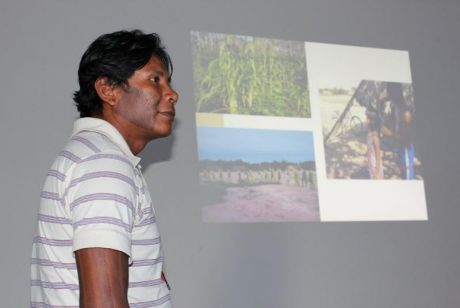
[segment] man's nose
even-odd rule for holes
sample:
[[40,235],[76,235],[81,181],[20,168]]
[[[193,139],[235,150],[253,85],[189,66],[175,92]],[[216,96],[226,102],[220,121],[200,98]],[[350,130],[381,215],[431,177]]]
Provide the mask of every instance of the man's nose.
[[178,93],[170,86],[168,85],[166,93],[167,100],[173,104],[175,105],[178,101],[179,97]]

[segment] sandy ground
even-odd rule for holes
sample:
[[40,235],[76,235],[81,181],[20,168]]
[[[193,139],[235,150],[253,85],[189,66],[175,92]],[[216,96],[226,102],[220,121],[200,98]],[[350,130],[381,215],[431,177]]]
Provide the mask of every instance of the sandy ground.
[[[360,179],[368,179],[367,145],[365,142],[365,137],[358,138],[350,134],[345,134],[339,142],[337,141],[331,140],[325,148],[326,158],[327,178],[345,179],[349,178]],[[384,179],[401,179],[399,167],[397,163],[397,155],[393,152],[388,150],[382,152],[384,175]]]
[[222,203],[204,207],[202,211],[203,222],[272,222],[305,221],[319,221],[319,217],[318,196],[316,191],[306,187],[275,185],[255,185],[257,186],[239,187],[231,187],[226,189],[226,194]]

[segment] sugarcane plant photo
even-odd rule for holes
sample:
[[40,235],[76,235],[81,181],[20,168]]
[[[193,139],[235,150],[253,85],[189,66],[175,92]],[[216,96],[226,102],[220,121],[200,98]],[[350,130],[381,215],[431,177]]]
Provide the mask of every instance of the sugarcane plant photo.
[[192,32],[192,43],[194,78],[194,86],[197,112],[293,117],[309,118],[311,114],[308,87],[304,42],[259,38],[247,36],[197,32]]

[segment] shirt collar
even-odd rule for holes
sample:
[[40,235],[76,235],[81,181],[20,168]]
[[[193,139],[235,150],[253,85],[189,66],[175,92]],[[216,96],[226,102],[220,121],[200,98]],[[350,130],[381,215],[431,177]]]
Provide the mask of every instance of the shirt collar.
[[135,166],[140,162],[141,158],[134,155],[130,149],[126,141],[117,129],[108,122],[102,119],[89,117],[86,117],[77,119],[74,123],[74,129],[72,135],[73,136],[83,131],[90,131],[100,133],[108,138],[121,149],[124,154],[132,161]]

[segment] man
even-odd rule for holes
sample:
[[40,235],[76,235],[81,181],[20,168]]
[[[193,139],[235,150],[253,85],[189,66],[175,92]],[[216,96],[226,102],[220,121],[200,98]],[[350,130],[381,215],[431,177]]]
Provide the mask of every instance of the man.
[[413,118],[414,108],[413,103],[404,97],[404,91],[401,83],[391,82],[387,82],[387,98],[391,103],[391,108],[394,121],[393,129],[387,129],[384,131],[387,135],[395,137],[396,144],[396,148],[398,155],[398,160],[400,171],[401,179],[407,180],[411,180],[415,179],[415,154],[413,136]]
[[138,30],[117,32],[101,36],[91,44],[81,59],[78,73],[80,88],[73,96],[81,119],[76,120],[71,140],[59,155],[48,173],[41,196],[37,234],[34,238],[31,271],[31,307],[162,307],[171,307],[169,291],[162,274],[163,259],[155,214],[147,187],[140,169],[138,154],[150,140],[170,135],[172,128],[178,95],[170,86],[172,64],[157,34],[144,34]]

